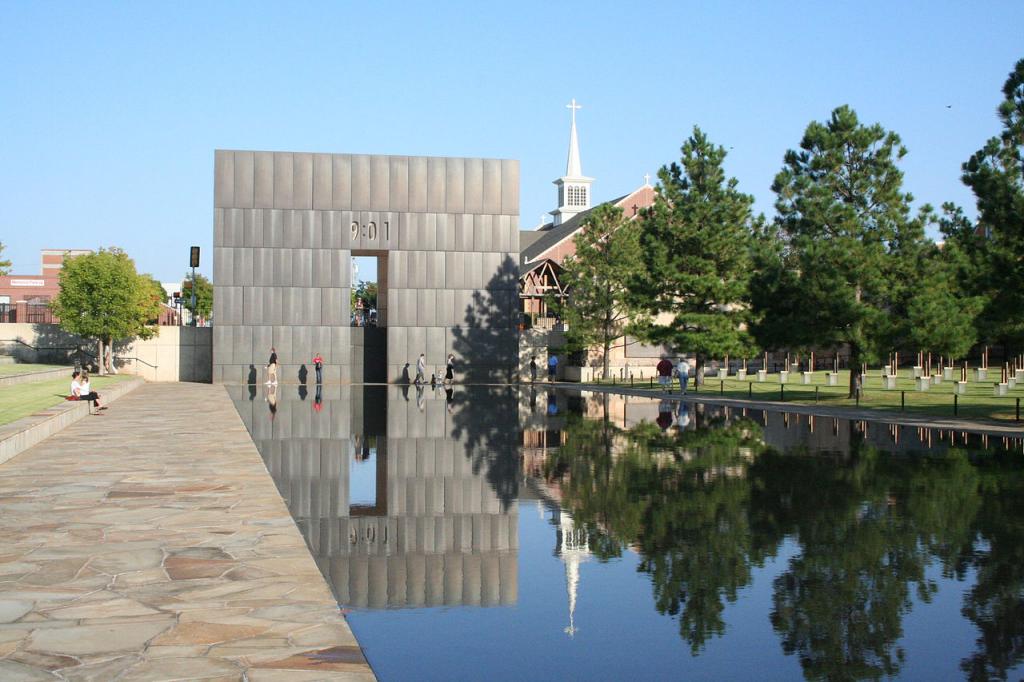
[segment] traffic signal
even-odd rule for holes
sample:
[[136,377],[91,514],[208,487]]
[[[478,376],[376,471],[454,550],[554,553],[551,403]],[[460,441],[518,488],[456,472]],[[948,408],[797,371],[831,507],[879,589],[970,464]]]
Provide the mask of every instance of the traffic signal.
[[190,267],[199,267],[200,259],[200,246],[192,246],[190,253]]

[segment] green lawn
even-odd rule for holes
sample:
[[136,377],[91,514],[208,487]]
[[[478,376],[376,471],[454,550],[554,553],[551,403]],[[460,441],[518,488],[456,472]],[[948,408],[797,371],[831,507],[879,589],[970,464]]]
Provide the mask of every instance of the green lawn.
[[[0,424],[6,424],[43,409],[63,403],[70,390],[70,373],[68,378],[10,386],[0,387]],[[105,388],[116,382],[132,379],[133,375],[119,375],[111,377],[91,377],[91,384],[94,390],[102,396]]]
[[23,363],[25,364],[0,364],[0,377],[5,377],[57,369],[67,369],[70,382],[70,376],[72,369],[71,365],[59,365],[37,364]]
[[[741,382],[732,376],[723,381],[717,378],[708,378],[695,394],[777,401],[847,407],[857,407],[856,401],[847,398],[849,373],[845,370],[840,373],[839,386],[827,386],[825,371],[815,372],[812,385],[803,385],[800,373],[791,373],[783,394],[777,373],[769,374],[766,382],[758,383],[755,376]],[[886,411],[902,411],[945,417],[954,417],[954,382],[944,381],[924,392],[917,391],[909,370],[901,368],[896,390],[884,389],[879,369],[873,369],[865,376],[864,393],[858,406],[863,409]],[[1024,402],[1024,384],[1019,384],[1004,397],[994,397],[993,386],[999,376],[998,370],[989,369],[989,380],[982,382],[969,382],[967,394],[957,396],[957,416],[968,418],[980,418],[1013,422],[1016,412],[1016,398]],[[634,388],[645,388],[655,394],[661,393],[656,380],[650,390],[650,379],[635,379]],[[901,392],[906,406],[901,409]],[[694,393],[692,376],[689,391]],[[678,382],[674,383],[674,391],[678,394]],[[622,380],[616,380],[616,385],[623,385]]]

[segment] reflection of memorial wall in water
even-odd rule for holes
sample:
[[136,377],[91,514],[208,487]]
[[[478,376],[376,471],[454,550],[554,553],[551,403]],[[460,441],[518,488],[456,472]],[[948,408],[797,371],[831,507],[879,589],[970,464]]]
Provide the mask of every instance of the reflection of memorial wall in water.
[[[496,447],[492,437],[477,443],[472,430],[461,429],[458,437],[452,437],[461,409],[460,388],[449,412],[444,391],[409,387],[354,388],[336,385],[324,388],[321,411],[313,411],[315,392],[310,390],[304,402],[292,393],[279,399],[273,420],[262,395],[250,403],[245,388],[228,387],[265,462],[340,604],[378,608],[454,605],[508,605],[517,602],[518,507],[517,500],[503,501],[496,490],[493,457],[515,455],[516,423],[503,425],[509,447]],[[372,445],[376,455],[376,505],[352,506],[350,498],[350,471],[358,450]]]

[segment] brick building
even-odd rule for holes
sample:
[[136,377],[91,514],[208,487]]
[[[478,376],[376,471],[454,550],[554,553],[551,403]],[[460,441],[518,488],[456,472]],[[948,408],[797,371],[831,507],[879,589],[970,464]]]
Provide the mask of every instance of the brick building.
[[59,274],[65,258],[94,253],[87,249],[42,249],[41,254],[41,274],[23,275],[16,274],[0,276],[0,322],[50,323],[54,321],[48,306],[49,302],[59,293]]

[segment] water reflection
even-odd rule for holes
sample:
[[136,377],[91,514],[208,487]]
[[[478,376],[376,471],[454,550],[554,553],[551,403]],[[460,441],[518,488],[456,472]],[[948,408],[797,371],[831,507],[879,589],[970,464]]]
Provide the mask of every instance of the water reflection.
[[234,399],[259,450],[338,601],[346,605],[377,608],[452,605],[507,605],[516,602],[518,530],[515,466],[502,462],[516,447],[515,401],[508,396],[509,411],[496,408],[496,396],[481,396],[492,409],[487,420],[467,418],[471,400],[420,387],[411,395],[408,387],[318,387],[312,410],[307,402],[280,400],[268,417],[266,405]]
[[772,623],[786,655],[797,655],[808,679],[875,679],[899,674],[905,657],[903,619],[916,603],[929,603],[940,585],[925,572],[936,561],[944,578],[963,579],[970,570],[977,571],[977,585],[969,591],[963,611],[981,630],[977,651],[963,659],[961,669],[972,678],[1002,677],[1024,657],[1024,538],[1020,441],[903,427],[795,415],[695,407],[693,417],[674,418],[664,403],[635,405],[601,395],[564,421],[557,438],[542,438],[559,446],[531,459],[531,471],[559,490],[561,503],[587,531],[594,553],[605,560],[628,550],[640,554],[640,569],[651,577],[655,609],[678,619],[680,635],[697,655],[710,638],[725,634],[723,611],[751,581],[752,569],[776,554],[786,538],[794,538],[800,551],[773,585]]
[[[1020,440],[901,426],[644,399],[501,387],[317,387],[314,399],[265,389],[262,400],[250,400],[246,386],[229,389],[271,473],[340,603],[360,608],[521,605],[519,566],[552,580],[541,562],[558,560],[561,604],[552,603],[549,583],[545,607],[558,608],[562,641],[618,627],[635,616],[591,610],[581,623],[579,605],[607,599],[600,589],[589,589],[605,566],[633,561],[650,597],[629,607],[663,615],[694,662],[735,633],[735,610],[761,584],[768,607],[743,611],[772,629],[777,654],[796,659],[808,679],[876,679],[928,671],[920,641],[943,641],[950,624],[966,619],[977,629],[976,645],[956,652],[962,674],[979,680],[1019,673],[1024,654],[1024,484]],[[546,508],[546,537],[520,539],[520,500]],[[633,641],[622,659],[669,660],[680,671],[676,652]],[[942,617],[910,627],[912,612],[932,604]],[[504,651],[504,632],[480,633],[481,639]],[[937,595],[962,593],[962,602],[945,607]],[[720,666],[713,670],[725,678],[743,674]]]

